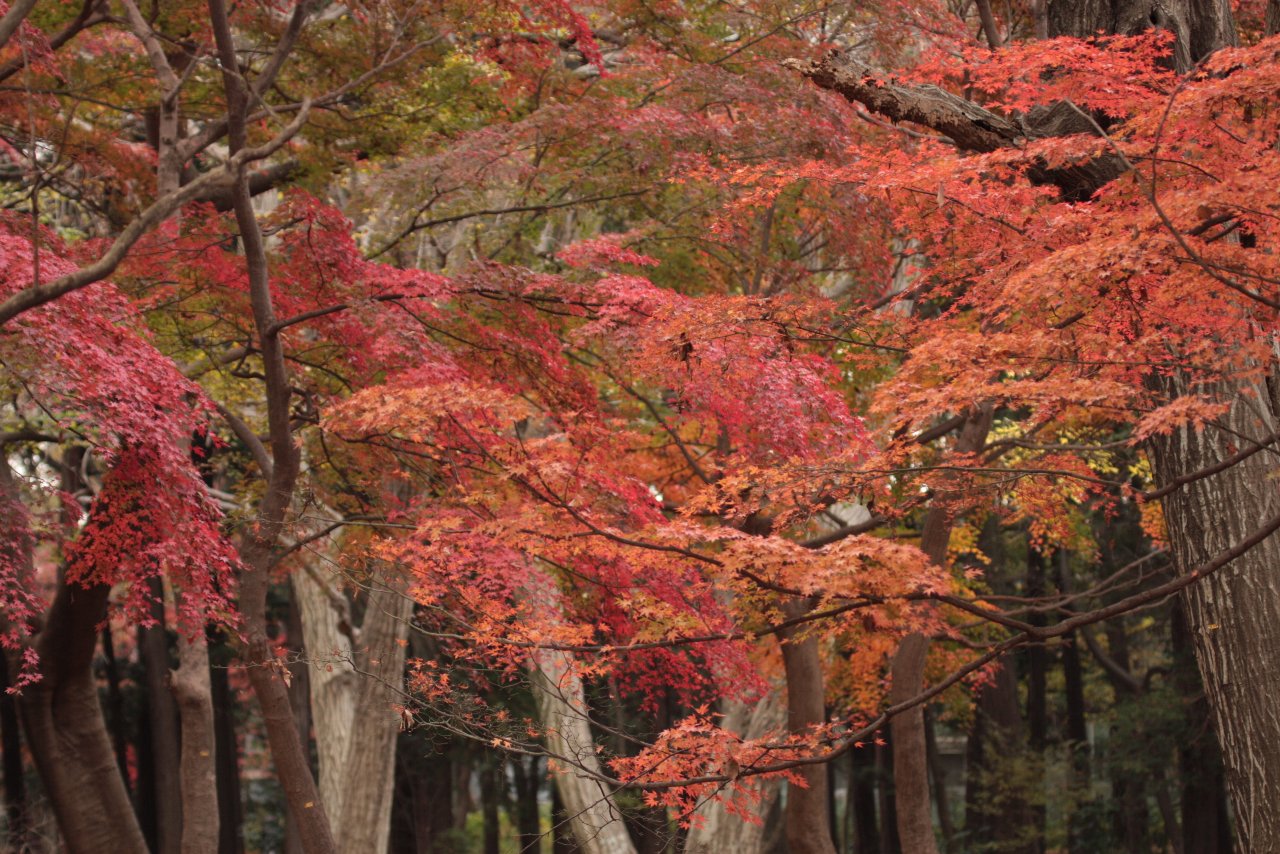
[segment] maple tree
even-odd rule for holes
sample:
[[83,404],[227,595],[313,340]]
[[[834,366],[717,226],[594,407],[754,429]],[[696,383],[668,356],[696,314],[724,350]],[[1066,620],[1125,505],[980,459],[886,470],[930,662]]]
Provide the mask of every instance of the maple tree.
[[[0,20],[3,138],[18,190],[0,224],[3,277],[3,636],[26,743],[70,850],[212,850],[218,843],[216,731],[208,645],[227,637],[258,706],[295,841],[306,852],[388,850],[398,728],[437,727],[509,752],[543,755],[582,850],[635,850],[617,805],[624,790],[711,851],[764,815],[784,782],[787,850],[833,853],[828,764],[892,736],[897,836],[905,851],[936,851],[925,706],[940,699],[986,712],[1016,696],[1011,655],[1182,595],[1222,749],[1237,836],[1248,850],[1269,850],[1280,831],[1262,805],[1276,798],[1267,700],[1277,597],[1265,574],[1280,523],[1271,489],[1274,268],[1275,52],[1261,9],[1242,8],[1245,48],[1226,2],[1126,3],[1085,13],[1058,2],[1008,10],[887,2],[858,11],[760,2],[727,9],[689,4],[417,4],[120,7],[90,1],[77,8],[14,2]],[[152,828],[138,819],[112,742],[91,663],[111,613],[141,625],[160,806]],[[1030,565],[1051,553],[1099,565],[1122,517],[1140,518],[1142,554],[1081,593],[1026,590],[1002,594],[982,531],[1017,532]],[[303,667],[284,653],[271,596],[290,589]],[[592,694],[602,686],[646,723],[605,725]],[[1156,581],[1138,574],[1166,542],[1179,573]],[[1084,694],[1074,644],[1062,656],[1073,696]],[[1099,649],[1093,656],[1123,684],[1130,668]],[[533,699],[527,715],[499,707],[522,690]],[[732,709],[776,704],[752,724]],[[680,711],[657,722],[659,691]],[[178,662],[168,697],[169,625]]]

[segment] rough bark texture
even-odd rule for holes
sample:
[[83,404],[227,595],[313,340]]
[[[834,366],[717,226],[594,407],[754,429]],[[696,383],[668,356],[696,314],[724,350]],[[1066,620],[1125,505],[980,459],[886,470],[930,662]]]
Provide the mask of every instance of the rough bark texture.
[[[1280,851],[1280,763],[1280,709],[1273,700],[1280,692],[1280,581],[1274,569],[1280,562],[1280,536],[1273,535],[1229,566],[1188,589],[1184,599],[1187,620],[1224,757],[1237,834],[1245,852]],[[1224,548],[1237,543],[1264,518],[1280,511],[1280,492],[1276,488],[1269,454],[1257,454],[1219,474],[1187,484],[1164,499],[1165,518],[1176,563],[1184,571]],[[1233,390],[1237,397],[1229,413],[1218,420],[1230,433],[1209,426],[1202,432],[1182,430],[1153,442],[1152,457],[1158,482],[1167,483],[1228,458],[1244,437],[1260,438],[1280,428],[1280,402],[1267,388]]]
[[[721,802],[703,804],[696,812],[705,823],[691,827],[687,836],[684,849],[685,854],[718,854],[723,851],[738,854],[765,854],[768,840],[768,829],[764,823],[752,823],[730,813]],[[780,692],[771,690],[756,704],[749,706],[737,702],[729,704],[723,723],[726,729],[740,734],[746,739],[760,738],[781,728],[786,720]],[[779,794],[779,784],[768,781],[765,785],[757,813],[763,817],[768,814]]]
[[178,637],[179,668],[173,673],[171,683],[181,720],[181,748],[180,781],[182,811],[181,854],[214,854],[219,848],[219,821],[213,709],[207,640],[203,632],[193,637]]
[[345,763],[347,792],[343,798],[338,828],[339,851],[351,854],[385,854],[389,837],[391,812],[394,788],[395,750],[400,720],[393,707],[403,686],[405,646],[413,602],[398,590],[378,584],[371,589],[362,626],[361,641],[362,647],[357,656],[357,665],[361,672],[351,726],[353,730]]
[[1123,34],[1136,34],[1155,28],[1167,29],[1175,34],[1175,66],[1182,71],[1224,45],[1237,44],[1236,27],[1229,0],[1050,0],[1047,7],[1048,31],[1050,36],[1092,37],[1099,32]]
[[345,788],[343,774],[352,733],[357,677],[354,671],[351,617],[348,603],[340,587],[334,589],[332,574],[318,572],[315,566],[308,566],[294,573],[291,580],[297,605],[300,611],[306,656],[310,665],[309,674],[310,700],[318,765],[318,783],[321,796],[334,816],[340,816]]

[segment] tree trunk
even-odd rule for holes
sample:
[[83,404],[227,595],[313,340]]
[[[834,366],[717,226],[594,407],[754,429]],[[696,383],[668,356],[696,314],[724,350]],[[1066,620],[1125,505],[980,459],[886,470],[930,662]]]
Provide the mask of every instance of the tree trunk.
[[1009,773],[1017,768],[1024,748],[1023,726],[1018,701],[1017,679],[1011,660],[1006,659],[995,673],[992,682],[983,686],[978,695],[968,753],[966,796],[966,834],[969,839],[978,841],[1003,854],[1034,854],[1040,848],[1035,814],[1027,801],[1027,780]]
[[[1234,806],[1235,826],[1245,852],[1280,851],[1280,748],[1280,710],[1271,699],[1280,694],[1280,581],[1274,570],[1280,563],[1280,536],[1272,535],[1226,568],[1188,588],[1183,600],[1205,689],[1225,761],[1227,788]],[[1184,485],[1163,499],[1170,544],[1178,566],[1184,572],[1243,539],[1263,519],[1280,512],[1280,491],[1276,490],[1269,454],[1256,454],[1221,473]],[[1280,404],[1265,389],[1240,389],[1229,413],[1218,419],[1231,433],[1208,426],[1201,433],[1184,429],[1152,441],[1152,458],[1158,482],[1164,484],[1228,458],[1244,437],[1262,437],[1280,428]]]
[[[799,631],[789,630],[781,634],[781,645],[787,692],[787,729],[793,735],[804,735],[813,727],[826,723],[825,692],[818,636],[808,631],[803,625]],[[788,785],[784,817],[788,854],[834,854],[835,849],[830,833],[828,775],[824,764],[805,765],[797,771],[806,783],[804,787]],[[782,610],[787,619],[796,619],[808,611],[808,604],[788,601]]]
[[[529,666],[531,681],[558,795],[579,850],[583,854],[637,854],[611,791],[598,778],[601,768],[591,727],[581,679],[570,655],[560,650],[540,649],[533,653]],[[560,613],[559,593],[553,580],[532,566],[530,580],[521,595],[544,613]]]
[[219,817],[218,854],[243,854],[244,849],[242,836],[243,814],[240,783],[238,750],[234,718],[234,696],[231,692],[226,662],[229,658],[225,644],[217,645],[210,669],[211,698],[213,707],[217,801]]
[[[704,823],[690,828],[684,846],[684,854],[718,854],[723,851],[738,854],[765,854],[768,829],[764,822],[753,823],[729,812],[721,801],[702,804],[695,812]],[[725,729],[740,734],[747,740],[763,737],[782,728],[786,720],[780,692],[771,690],[758,702],[750,706],[735,702],[729,703],[723,723]],[[779,794],[780,786],[776,781],[765,782],[757,814],[762,817],[767,816]]]
[[526,758],[515,754],[510,761],[513,773],[513,780],[515,792],[515,803],[516,825],[518,836],[518,851],[522,854],[541,854],[541,829],[538,805],[539,777],[539,763],[536,756]]
[[[1188,854],[1231,854],[1229,822],[1223,795],[1225,786],[1222,758],[1211,722],[1211,717],[1199,672],[1194,661],[1193,644],[1183,604],[1174,606],[1171,622],[1171,644],[1173,655],[1172,679],[1185,710],[1186,725],[1176,746],[1181,786],[1181,849]],[[1171,815],[1165,818],[1167,832],[1174,833],[1177,828]]]
[[[310,664],[311,705],[319,762],[319,794],[333,817],[339,851],[354,854],[385,854],[389,838],[394,785],[396,741],[401,722],[393,710],[402,682],[412,600],[388,585],[389,577],[372,577],[362,626],[353,629],[350,605],[341,587],[342,577],[311,565],[293,574],[293,586],[302,621],[302,631]],[[359,644],[353,646],[352,637],[358,631]]]
[[635,849],[610,791],[595,777],[601,770],[588,718],[582,683],[568,655],[562,651],[540,650],[535,655],[531,675],[548,752],[555,764],[553,777],[578,849],[583,854],[635,854]]
[[398,700],[403,684],[408,628],[414,602],[397,589],[387,586],[387,579],[374,578],[371,584],[361,631],[361,646],[355,661],[363,675],[357,685],[351,736],[345,763],[345,783],[347,790],[343,797],[338,828],[339,851],[348,854],[385,854],[389,837],[394,783],[396,741],[401,721],[393,706]]
[[[895,792],[899,838],[904,851],[923,854],[934,854],[938,851],[934,833],[928,775],[927,750],[924,728],[923,707],[919,705],[892,719]],[[894,659],[889,704],[895,705],[910,699],[922,689],[929,639],[918,632],[904,638]]]
[[96,627],[105,619],[110,585],[101,584],[86,588],[62,584],[34,646],[40,657],[41,681],[25,687],[19,703],[28,745],[70,854],[97,854],[106,850],[123,854],[147,854],[148,850],[118,770],[98,698],[97,686],[91,668],[97,637]]
[[182,815],[181,854],[216,854],[219,841],[219,819],[213,710],[207,641],[202,627],[194,637],[178,637],[180,667],[173,673],[171,684],[181,718],[181,787]]
[[[937,854],[937,845],[934,837],[924,727],[923,709],[918,706],[893,718],[890,723],[894,749],[895,804],[899,839],[904,850],[916,854]],[[914,633],[904,639],[893,661],[890,702],[895,704],[907,700],[921,691],[929,641],[922,634]],[[928,510],[922,527],[921,549],[933,564],[944,567],[953,520],[947,506],[939,504]],[[962,426],[956,441],[955,452],[960,454],[972,453],[982,449],[991,426],[992,408],[986,404],[973,411]]]
[[877,746],[866,745],[849,751],[849,795],[847,807],[853,818],[853,839],[852,854],[881,854],[880,834],[877,821],[876,804],[877,771],[876,756]]
[[[39,682],[25,686],[17,704],[26,741],[69,852],[76,854],[109,851],[125,854],[147,854],[147,847],[119,770],[101,707],[92,665],[100,625],[106,618],[110,585],[99,583],[86,587],[60,582],[53,602],[38,633],[29,642],[38,656]],[[19,579],[32,578],[32,536],[24,529],[10,531],[0,548],[7,549]],[[98,515],[129,507],[128,486],[114,503],[96,502],[80,536],[90,538],[104,522]],[[7,462],[0,456],[0,507],[18,502]],[[23,662],[21,651],[13,650],[8,661],[10,672],[20,672]],[[104,482],[104,493],[117,488],[113,473]],[[14,519],[5,518],[6,528]]]
[[169,683],[171,659],[165,613],[163,583],[159,577],[153,576],[147,580],[151,602],[150,614],[154,624],[141,628],[140,651],[145,671],[151,744],[151,759],[155,789],[152,805],[155,817],[155,854],[178,854],[181,845],[183,821],[180,778],[181,759],[178,728],[178,712]]

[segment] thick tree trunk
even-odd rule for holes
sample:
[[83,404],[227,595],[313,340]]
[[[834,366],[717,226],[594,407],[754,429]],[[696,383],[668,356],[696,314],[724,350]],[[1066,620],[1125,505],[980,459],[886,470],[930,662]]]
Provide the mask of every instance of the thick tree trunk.
[[555,764],[553,775],[569,826],[582,854],[635,854],[635,849],[610,791],[594,775],[601,771],[590,726],[581,680],[566,653],[553,650],[541,650],[535,654],[531,675],[548,752]]
[[[802,627],[799,632],[789,630],[781,635],[783,662],[787,689],[787,728],[792,735],[803,735],[813,727],[826,723],[825,692],[818,636]],[[806,765],[798,771],[807,786],[788,786],[785,809],[785,832],[788,854],[835,854],[830,831],[828,776],[825,765]],[[783,607],[784,615],[790,619],[798,618],[808,611],[808,605],[790,601]]]
[[[1280,563],[1280,535],[1272,535],[1223,570],[1188,588],[1184,598],[1187,619],[1227,770],[1227,786],[1234,808],[1235,826],[1245,852],[1280,852],[1280,719],[1280,708],[1273,699],[1280,694],[1280,579],[1274,570]],[[1191,482],[1169,494],[1163,501],[1170,544],[1179,568],[1186,571],[1243,539],[1262,520],[1280,512],[1280,491],[1276,487],[1270,455],[1260,452],[1216,475]],[[1152,442],[1152,457],[1158,482],[1164,485],[1228,458],[1246,437],[1258,439],[1280,428],[1280,405],[1265,388],[1231,390],[1236,398],[1229,413],[1219,419],[1225,430],[1210,426],[1201,431],[1182,430]]]
[[341,576],[310,566],[294,574],[293,585],[301,617],[306,650],[311,661],[310,678],[312,715],[316,732],[321,797],[332,814],[339,851],[360,854],[385,854],[389,838],[394,787],[396,738],[401,724],[393,709],[403,678],[405,647],[413,601],[388,585],[389,578],[374,577],[368,595],[363,624],[359,629],[359,644],[354,646],[351,608],[341,588]]
[[[95,854],[106,850],[126,854],[146,854],[148,850],[118,767],[99,700],[92,664],[100,625],[106,618],[110,584],[96,584],[86,587],[60,582],[53,602],[38,633],[29,641],[39,658],[39,681],[26,686],[19,698],[19,711],[28,746],[70,854]],[[32,539],[28,530],[10,530],[0,548],[7,549],[20,578],[32,578]],[[8,529],[17,513],[4,506],[18,501],[7,462],[0,457],[0,508],[7,511],[0,525]],[[97,515],[115,509],[128,510],[128,490],[112,504],[96,503],[80,537],[91,537],[102,522]],[[23,665],[22,656],[14,650],[9,661],[10,672],[17,673]],[[103,491],[116,488],[110,474]]]
[[355,660],[363,676],[358,682],[345,769],[347,791],[343,797],[338,828],[339,851],[349,854],[385,854],[389,837],[395,766],[395,749],[401,720],[393,708],[403,685],[406,643],[413,602],[398,589],[386,586],[386,580],[375,580],[370,590],[361,632],[361,647]]
[[[764,822],[753,823],[729,812],[723,803],[714,802],[701,805],[696,812],[704,823],[690,827],[683,850],[685,854],[717,854],[722,851],[737,854],[766,854],[768,828]],[[780,692],[771,690],[759,702],[749,706],[737,702],[729,703],[723,723],[725,729],[738,733],[749,740],[763,737],[782,728],[787,720]],[[776,782],[766,782],[757,812],[762,817],[768,814],[779,794],[780,785]]]
[[104,584],[86,588],[62,585],[35,644],[40,660],[41,681],[25,687],[19,703],[28,745],[70,854],[97,854],[108,851],[124,854],[146,854],[148,850],[118,770],[100,705],[91,665],[97,638],[96,626],[105,618],[110,586]]

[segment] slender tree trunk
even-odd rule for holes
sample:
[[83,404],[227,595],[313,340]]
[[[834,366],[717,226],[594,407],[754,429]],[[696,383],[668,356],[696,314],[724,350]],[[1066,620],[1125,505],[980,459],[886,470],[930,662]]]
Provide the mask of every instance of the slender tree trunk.
[[171,658],[165,614],[163,582],[153,575],[147,582],[151,599],[151,618],[154,624],[142,628],[140,653],[144,665],[151,739],[151,758],[155,791],[153,804],[156,833],[156,854],[178,854],[181,846],[183,819],[180,783],[180,768],[181,758],[178,728],[178,712],[169,684]]
[[955,845],[954,829],[951,817],[950,805],[944,768],[937,745],[935,716],[932,709],[925,709],[925,726],[927,761],[937,809],[944,850],[951,853]]
[[3,778],[6,820],[8,829],[7,842],[14,851],[24,851],[36,844],[32,837],[26,792],[17,706],[14,695],[7,691],[13,685],[10,678],[8,657],[0,654],[0,741],[3,751]]
[[[933,831],[932,808],[929,791],[923,708],[917,707],[892,719],[890,725],[894,748],[895,807],[897,812],[898,835],[904,850],[916,854],[937,854],[937,846]],[[913,633],[904,639],[893,661],[890,703],[899,703],[921,691],[929,642],[923,634]],[[929,509],[922,526],[921,549],[934,565],[944,566],[951,532],[954,521],[944,504]],[[972,453],[982,449],[991,425],[992,407],[984,405],[971,413],[960,430],[955,449],[958,454]]]
[[219,820],[214,722],[207,639],[202,626],[200,632],[192,637],[179,636],[178,641],[179,667],[172,675],[172,688],[181,718],[181,795],[183,807],[181,854],[216,854],[219,842]]
[[877,745],[875,749],[876,771],[876,780],[878,792],[880,835],[880,854],[899,854],[902,850],[898,837],[898,823],[896,808],[895,786],[893,776],[893,758],[892,731],[883,745]]
[[106,665],[107,689],[107,717],[118,768],[127,789],[129,788],[128,772],[126,724],[120,680],[120,667],[114,651],[114,640],[110,624],[102,626],[101,643]]
[[210,692],[213,708],[213,720],[215,739],[215,761],[219,831],[218,854],[243,854],[244,849],[242,835],[243,815],[241,794],[238,749],[234,717],[234,696],[231,692],[226,664],[227,655],[225,645],[220,644],[214,647],[221,655],[215,655],[210,668]]
[[501,757],[490,755],[481,767],[480,781],[482,819],[482,854],[499,854],[500,832],[500,811],[498,779],[501,772]]
[[[1211,717],[1199,672],[1194,661],[1193,643],[1183,605],[1174,607],[1171,623],[1171,645],[1173,653],[1173,681],[1183,702],[1187,723],[1177,746],[1181,787],[1181,810],[1182,850],[1189,854],[1228,854],[1231,850],[1227,813],[1223,796],[1225,785],[1221,754],[1211,722]],[[1171,816],[1165,818],[1167,826],[1174,823]]]
[[966,834],[968,838],[988,845],[1004,854],[1034,854],[1038,849],[1038,840],[1032,831],[1036,817],[1029,804],[1024,781],[1016,777],[1010,779],[1009,770],[1017,767],[1019,757],[1024,754],[1023,724],[1018,701],[1017,679],[1011,660],[1005,660],[990,683],[983,686],[978,695],[968,754],[967,785]]
[[[302,626],[301,609],[295,584],[291,589],[286,625],[286,643],[291,659],[287,665],[291,675],[289,688],[290,702],[294,710],[295,724],[300,741],[308,751],[311,745],[311,724],[310,677],[308,664],[305,658],[306,648]],[[297,826],[291,814],[286,816],[284,854],[305,854],[302,848]],[[325,797],[325,790],[321,784],[321,796]]]

